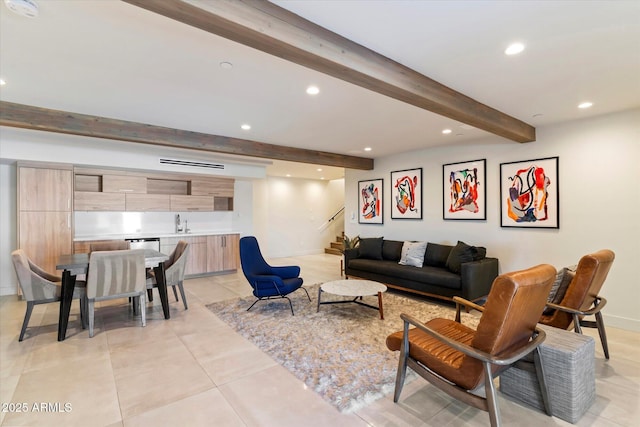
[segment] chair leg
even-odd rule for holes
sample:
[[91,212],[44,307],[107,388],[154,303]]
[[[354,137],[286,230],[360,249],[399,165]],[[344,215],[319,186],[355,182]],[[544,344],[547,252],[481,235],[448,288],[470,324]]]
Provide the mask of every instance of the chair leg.
[[404,326],[403,341],[401,345],[397,372],[395,384],[394,398],[393,399],[394,403],[397,403],[401,394],[406,377],[407,361],[408,356],[409,352],[408,333],[408,322],[404,322]]
[[87,302],[88,316],[89,332],[89,336],[92,337],[94,336],[94,308],[95,300],[89,299]]
[[152,289],[147,289],[147,297],[148,301],[153,302],[153,294]]
[[146,309],[145,292],[142,292],[140,296],[139,297],[141,317],[142,322],[142,326],[145,327],[146,325]]
[[23,338],[27,328],[28,323],[30,319],[34,305],[35,305],[33,301],[27,301],[27,306],[24,319],[19,338],[19,342],[23,341]]
[[547,415],[552,416],[552,407],[551,401],[549,397],[548,386],[544,369],[544,366],[542,362],[542,354],[539,347],[534,350],[533,355],[534,365],[537,378],[539,385],[545,411]]
[[310,302],[311,300],[311,299],[308,292],[306,288],[302,287],[300,288],[303,289],[307,295],[307,296],[309,300]]
[[[181,295],[181,297],[186,311],[188,308],[188,307],[184,289],[183,282],[182,281],[177,284]],[[176,286],[174,286],[174,292],[176,292],[175,288]]]
[[135,297],[131,297],[133,302],[133,312],[134,316],[138,314],[138,310],[140,302],[140,300],[139,296],[133,296]]
[[285,297],[288,301],[289,302],[292,315],[293,316],[294,316],[294,312],[291,300],[289,300],[291,299],[285,296],[284,299]]
[[172,288],[176,301],[179,301],[177,292],[176,287],[176,285],[173,285]]
[[483,362],[484,369],[485,389],[488,410],[490,418],[490,422],[492,427],[497,427],[501,425],[500,415],[496,393],[495,385],[491,374],[491,364],[488,362]]
[[80,301],[80,314],[82,329],[86,329],[87,327],[87,304],[86,299],[85,297],[81,297],[79,303]]
[[598,311],[595,315],[596,319],[596,324],[600,337],[605,357],[608,361],[609,357],[609,353],[607,340],[606,333],[604,325],[602,313]]

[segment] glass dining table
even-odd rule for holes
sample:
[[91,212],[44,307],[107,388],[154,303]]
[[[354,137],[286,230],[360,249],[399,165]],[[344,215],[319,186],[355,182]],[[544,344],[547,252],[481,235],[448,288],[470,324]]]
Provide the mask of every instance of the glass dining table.
[[[76,279],[77,274],[86,274],[89,266],[89,253],[78,253],[71,254],[61,255],[58,260],[56,268],[63,271],[62,278],[62,284],[58,328],[58,341],[63,341],[66,337],[66,333]],[[154,269],[156,279],[165,319],[170,319],[170,314],[164,264],[170,257],[156,250],[149,249],[145,249],[145,267]]]

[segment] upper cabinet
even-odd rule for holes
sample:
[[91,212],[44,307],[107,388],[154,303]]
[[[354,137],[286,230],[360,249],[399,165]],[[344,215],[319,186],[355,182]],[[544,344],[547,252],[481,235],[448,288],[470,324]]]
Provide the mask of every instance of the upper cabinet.
[[234,183],[233,179],[196,175],[147,173],[134,171],[108,170],[85,168],[75,168],[75,210],[82,211],[134,211],[138,212],[151,211],[233,211]]
[[20,211],[70,211],[72,198],[72,174],[71,170],[41,168],[39,167],[24,167],[20,166],[19,173],[18,192]]

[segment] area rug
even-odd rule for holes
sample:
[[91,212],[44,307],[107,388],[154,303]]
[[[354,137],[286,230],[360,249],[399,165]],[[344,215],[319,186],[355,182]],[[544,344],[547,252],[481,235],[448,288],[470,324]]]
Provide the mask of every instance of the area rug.
[[[284,299],[260,301],[249,312],[245,311],[256,299],[252,296],[223,301],[207,305],[209,309],[241,335],[257,346],[343,413],[352,412],[392,392],[394,388],[398,361],[398,352],[390,352],[384,343],[388,335],[404,328],[400,313],[410,314],[423,321],[437,317],[454,318],[455,312],[453,306],[441,305],[413,299],[389,292],[383,294],[384,321],[380,319],[378,311],[356,304],[340,304],[322,305],[317,313],[317,298],[319,285],[305,286],[313,301],[309,302],[304,291],[299,290],[290,295],[295,313],[292,317],[288,302]],[[479,319],[477,315],[463,313],[462,323],[474,327]],[[343,299],[323,292],[322,302]],[[364,302],[377,306],[377,296],[364,297]],[[416,376],[409,369],[407,377],[407,383]]]

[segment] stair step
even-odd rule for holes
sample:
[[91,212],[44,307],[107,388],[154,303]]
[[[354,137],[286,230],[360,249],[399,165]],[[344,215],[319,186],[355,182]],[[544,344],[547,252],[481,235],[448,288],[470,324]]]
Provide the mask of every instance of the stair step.
[[331,242],[331,248],[342,250],[344,247],[344,246],[343,242]]
[[325,253],[329,254],[340,255],[340,256],[342,255],[342,251],[338,249],[332,248],[325,248]]

